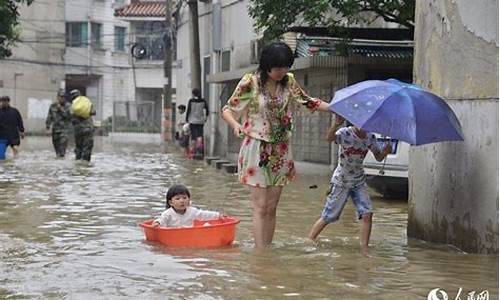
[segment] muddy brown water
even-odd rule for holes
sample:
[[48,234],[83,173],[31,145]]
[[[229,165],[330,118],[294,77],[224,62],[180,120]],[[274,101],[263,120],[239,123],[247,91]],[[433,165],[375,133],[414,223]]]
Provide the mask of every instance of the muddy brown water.
[[[352,203],[347,205],[339,222],[326,228],[317,245],[308,243],[305,237],[321,211],[329,177],[328,172],[304,172],[295,183],[285,188],[278,210],[277,228],[273,245],[268,251],[254,252],[251,231],[251,206],[246,189],[236,182],[236,177],[208,166],[203,161],[185,161],[179,153],[166,153],[158,144],[124,143],[106,137],[97,139],[91,167],[75,163],[72,151],[65,160],[55,160],[49,137],[29,137],[23,141],[21,157],[0,161],[0,299],[426,299],[431,289],[440,288],[453,300],[461,287],[461,299],[467,299],[467,293],[488,291],[491,299],[498,299],[498,257],[468,254],[446,245],[437,245],[406,238],[407,200],[385,200],[373,193],[374,220],[371,244],[371,258],[363,258],[359,253],[360,224],[356,221]],[[185,183],[191,190],[193,205],[207,209],[219,210],[240,219],[234,246],[220,249],[173,249],[145,241],[139,223],[161,212],[164,206],[164,194],[167,187],[176,182]]]

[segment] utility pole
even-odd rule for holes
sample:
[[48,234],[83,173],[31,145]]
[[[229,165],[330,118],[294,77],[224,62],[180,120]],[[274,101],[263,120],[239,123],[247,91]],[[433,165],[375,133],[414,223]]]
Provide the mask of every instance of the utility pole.
[[191,50],[190,60],[191,74],[191,88],[201,90],[201,73],[200,50],[199,32],[198,11],[198,0],[188,0],[188,4],[190,13],[190,20]]
[[175,129],[174,122],[174,117],[172,107],[172,39],[173,35],[172,28],[171,10],[172,2],[171,0],[165,0],[165,23],[164,46],[164,76],[165,82],[163,88],[163,115],[162,124],[163,142],[172,141],[173,133]]

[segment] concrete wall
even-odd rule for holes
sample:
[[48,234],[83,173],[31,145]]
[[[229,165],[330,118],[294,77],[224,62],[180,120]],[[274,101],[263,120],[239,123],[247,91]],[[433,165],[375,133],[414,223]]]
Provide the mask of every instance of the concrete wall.
[[489,253],[498,253],[498,103],[498,1],[492,0],[471,1],[459,0],[455,1],[417,1],[416,16],[414,77],[415,82],[450,100],[448,102],[462,123],[465,142],[444,143],[413,147],[410,154],[409,182],[410,186],[408,232],[409,236],[436,242],[452,244],[468,252]]
[[0,95],[8,95],[11,99],[11,105],[18,108],[24,120],[26,131],[31,132],[38,130],[45,130],[45,120],[50,104],[55,100],[57,91],[60,86],[60,82],[64,79],[63,55],[64,51],[64,0],[54,0],[47,2],[40,2],[34,1],[31,6],[20,5],[20,37],[22,41],[12,48],[13,55],[9,58],[0,60]]

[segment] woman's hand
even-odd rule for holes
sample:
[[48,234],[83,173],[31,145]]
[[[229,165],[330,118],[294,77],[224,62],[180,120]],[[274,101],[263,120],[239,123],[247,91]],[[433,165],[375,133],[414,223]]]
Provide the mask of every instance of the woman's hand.
[[244,136],[243,129],[242,131],[242,126],[238,123],[234,125],[233,130],[234,133],[236,137],[241,138]]
[[244,134],[242,128],[242,127],[236,119],[232,112],[228,109],[224,109],[222,113],[222,117],[232,128],[234,133],[236,137],[241,138],[245,135]]

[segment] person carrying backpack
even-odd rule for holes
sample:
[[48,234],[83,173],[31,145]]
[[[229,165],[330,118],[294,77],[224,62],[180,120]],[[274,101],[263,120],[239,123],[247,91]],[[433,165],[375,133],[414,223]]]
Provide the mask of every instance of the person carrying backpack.
[[75,156],[76,160],[82,160],[90,162],[94,143],[93,139],[94,127],[93,120],[91,116],[96,114],[96,113],[90,100],[86,97],[81,95],[81,93],[78,89],[70,90],[70,94],[72,101],[71,109],[72,117],[72,122],[74,127],[75,147]]

